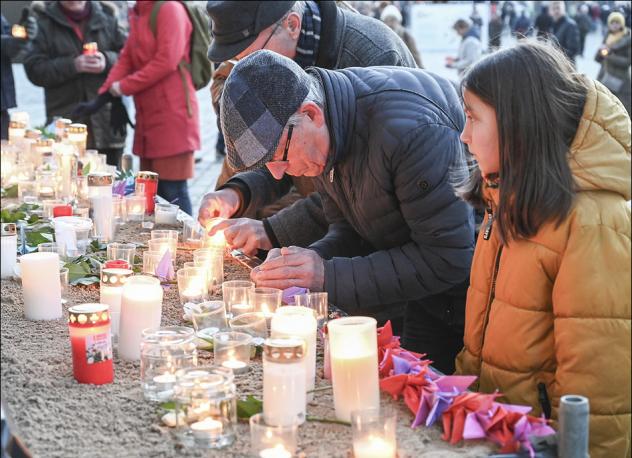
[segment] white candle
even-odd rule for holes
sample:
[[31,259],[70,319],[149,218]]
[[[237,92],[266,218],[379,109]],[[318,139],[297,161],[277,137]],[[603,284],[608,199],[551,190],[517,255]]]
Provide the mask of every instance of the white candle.
[[177,213],[179,208],[177,205],[157,205],[155,208],[155,224],[167,224],[174,225],[178,223],[177,217]]
[[[295,306],[286,306],[279,308],[272,318],[270,328],[272,337],[291,337],[293,336],[301,338],[306,341],[306,355],[305,359],[306,369],[306,390],[309,391],[313,390],[315,386],[316,362],[316,347],[317,325],[313,310],[305,307]],[[308,402],[313,399],[313,393],[309,393],[307,397]]]
[[190,427],[193,432],[193,434],[196,439],[206,440],[215,438],[221,435],[223,428],[222,423],[207,416],[204,420],[197,422],[191,424]]
[[22,255],[20,265],[24,299],[25,315],[28,320],[51,320],[61,318],[62,314],[59,255],[56,253],[44,252]]
[[61,197],[73,197],[73,179],[77,172],[77,159],[72,145],[59,144],[54,147],[60,154],[61,193]]
[[282,444],[277,444],[275,447],[264,449],[259,452],[259,458],[292,458],[292,453],[285,448]]
[[233,317],[239,316],[240,315],[251,311],[252,310],[252,306],[248,304],[240,303],[239,303],[231,305],[231,310]]
[[337,419],[349,422],[351,411],[374,408],[379,409],[379,388],[377,350],[376,320],[368,317],[346,317],[330,321],[328,325],[330,344],[330,353],[335,411]]
[[172,394],[174,385],[176,381],[176,376],[170,373],[166,373],[153,377],[153,381],[155,384],[156,391],[162,395],[166,396]]
[[119,332],[121,307],[122,291],[122,287],[112,287],[104,285],[100,285],[100,303],[109,305],[110,308],[111,328],[113,336],[118,336]]
[[17,234],[11,235],[1,235],[0,240],[1,244],[0,251],[1,262],[0,277],[4,279],[12,277],[14,274],[14,269],[16,264],[17,254]]
[[395,444],[388,442],[382,438],[373,436],[370,436],[365,438],[354,441],[353,446],[354,458],[396,458],[396,449]]
[[114,218],[113,214],[112,197],[111,193],[107,196],[92,196],[90,200],[93,212],[93,222],[96,235],[101,237],[102,241],[107,242],[113,240]]
[[231,369],[236,373],[244,372],[247,368],[247,364],[245,362],[237,360],[231,359],[222,362],[222,366]]
[[142,338],[142,330],[148,328],[156,328],[160,326],[163,295],[163,291],[159,280],[148,276],[141,275],[131,277],[123,287],[119,334],[119,346],[118,351],[121,358],[128,360],[140,360],[140,345]]

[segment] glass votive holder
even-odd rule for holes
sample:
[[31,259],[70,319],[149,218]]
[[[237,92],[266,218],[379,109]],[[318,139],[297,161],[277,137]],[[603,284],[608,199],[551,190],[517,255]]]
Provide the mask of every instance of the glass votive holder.
[[66,255],[64,248],[66,246],[58,244],[54,242],[47,242],[38,244],[38,252],[45,252],[58,253],[61,260],[65,259]]
[[295,305],[310,308],[315,311],[318,326],[319,330],[328,320],[328,292],[316,292],[314,293],[308,293],[294,296],[295,300]]
[[255,289],[255,284],[249,281],[235,280],[222,282],[222,291],[223,299],[226,304],[227,312],[230,317],[238,316],[240,314],[252,311],[252,308],[249,303],[249,291]]
[[235,428],[237,420],[236,398],[236,390],[233,373],[228,369],[214,366],[183,369],[178,372],[174,396],[176,409],[175,414],[176,433],[182,443],[188,447],[211,449],[222,448],[232,444],[235,438]]
[[240,332],[228,331],[215,333],[213,337],[214,353],[214,363],[218,366],[230,369],[236,374],[242,374],[248,372],[251,352],[252,335]]
[[188,367],[197,366],[197,352],[194,333],[193,329],[185,327],[173,326],[145,329],[142,333],[140,365],[142,387],[145,398],[154,401],[169,401],[173,396],[177,371]]
[[175,265],[177,250],[177,239],[169,238],[159,238],[155,239],[148,240],[148,245],[149,251],[159,252],[164,255],[165,251],[170,251],[172,263]]
[[193,256],[194,262],[197,266],[204,267],[207,273],[207,285],[209,293],[216,294],[218,293],[224,278],[224,251],[217,249],[201,249],[194,251]]
[[353,454],[355,458],[370,458],[379,456],[381,458],[396,458],[397,454],[396,436],[397,414],[395,410],[389,407],[382,406],[382,408],[372,408],[352,411],[351,415],[353,446]]
[[65,296],[67,291],[68,291],[69,279],[69,269],[65,267],[61,267],[63,268],[60,268],[60,276],[61,298],[61,304],[65,304],[69,301],[64,297]]
[[37,192],[38,198],[43,199],[54,199],[57,197],[58,179],[56,173],[52,171],[38,171],[36,174],[36,180]]
[[263,414],[259,413],[250,417],[249,421],[250,427],[250,435],[252,451],[253,456],[261,458],[271,458],[276,457],[291,458],[297,450],[298,444],[298,432],[299,420],[297,419],[295,423],[287,426],[273,426],[266,424]]
[[152,230],[151,233],[151,240],[157,239],[161,239],[165,238],[170,239],[174,239],[177,244],[179,237],[179,232],[176,230]]
[[260,288],[255,288],[249,291],[249,303],[253,310],[257,312],[261,312],[266,318],[269,330],[270,321],[278,307],[280,307],[282,303],[282,290],[274,288],[270,288],[258,287]]
[[53,218],[54,216],[53,211],[54,207],[63,205],[66,203],[62,200],[58,199],[46,199],[42,201],[42,218]]
[[38,196],[36,182],[31,180],[19,180],[18,183],[18,198],[22,201],[28,198],[33,197],[37,198]]
[[177,216],[179,208],[179,206],[174,204],[164,203],[155,203],[155,224],[175,225],[178,224]]
[[268,327],[266,323],[266,317],[260,312],[248,312],[235,317],[229,320],[229,325],[232,331],[246,333],[257,339],[264,339],[268,337]]
[[143,264],[142,273],[150,275],[155,275],[156,269],[160,262],[164,254],[158,251],[143,251]]
[[119,243],[116,242],[107,244],[107,260],[122,260],[128,263],[128,268],[132,268],[134,264],[134,260],[136,251],[136,245],[129,243]]
[[145,197],[141,195],[130,195],[125,197],[126,205],[127,220],[130,221],[142,222],[144,218],[146,201]]
[[196,332],[201,333],[205,336],[213,335],[217,332],[228,329],[225,306],[224,301],[206,301],[201,303],[191,305],[189,308],[194,328]]
[[185,246],[190,249],[198,249],[203,247],[204,241],[204,232],[202,227],[197,221],[190,219],[186,219],[183,224],[183,234],[182,239]]
[[196,304],[206,301],[208,292],[207,290],[206,269],[199,267],[188,267],[177,270],[177,280],[179,293],[181,304],[192,303]]
[[126,207],[126,202],[123,196],[115,194],[112,197],[112,213],[115,224],[120,225],[125,224],[127,218]]
[[227,245],[223,230],[219,230],[212,236],[208,235],[208,232],[216,225],[226,220],[223,218],[217,217],[209,220],[206,225],[204,232],[204,246],[208,248],[214,248],[218,249],[225,250]]

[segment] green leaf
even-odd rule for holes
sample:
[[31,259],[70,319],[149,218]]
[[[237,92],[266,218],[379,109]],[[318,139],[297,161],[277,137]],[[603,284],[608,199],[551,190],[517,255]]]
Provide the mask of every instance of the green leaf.
[[49,234],[42,231],[27,231],[26,234],[26,242],[28,246],[36,247],[42,243],[52,242],[52,238]]
[[306,421],[313,422],[327,423],[334,424],[339,424],[347,426],[351,426],[351,423],[336,419],[330,419],[326,418],[307,415],[306,417]]
[[248,395],[246,399],[237,401],[237,414],[239,419],[249,419],[250,417],[263,411],[263,402],[251,395]]
[[83,176],[87,176],[90,172],[91,167],[91,163],[89,161],[87,164],[83,166],[82,170],[82,174]]
[[6,188],[4,188],[4,193],[3,197],[10,198],[17,198],[18,196],[18,184],[14,184]]
[[165,410],[175,410],[176,406],[174,401],[170,401],[168,402],[164,402],[160,404],[160,408],[164,409]]
[[72,285],[89,285],[100,282],[99,278],[95,276],[89,276],[87,277],[83,277],[71,282],[70,281],[68,282]]
[[88,261],[81,261],[79,262],[70,262],[65,264],[65,267],[69,269],[69,283],[76,284],[78,281],[87,277],[92,277],[97,278],[92,275],[92,270],[90,265]]
[[40,219],[41,218],[37,215],[33,214],[27,219],[27,223],[30,224],[28,225],[37,223]]
[[94,240],[90,243],[89,248],[92,253],[103,251],[104,251],[108,248],[106,243],[101,243],[97,240]]

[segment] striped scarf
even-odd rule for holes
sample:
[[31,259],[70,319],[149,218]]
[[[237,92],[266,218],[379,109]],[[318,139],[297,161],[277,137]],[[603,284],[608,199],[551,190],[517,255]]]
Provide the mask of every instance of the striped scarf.
[[302,26],[296,50],[296,55],[294,59],[297,64],[303,68],[315,65],[318,52],[321,28],[321,19],[318,5],[313,1],[306,1],[302,21]]

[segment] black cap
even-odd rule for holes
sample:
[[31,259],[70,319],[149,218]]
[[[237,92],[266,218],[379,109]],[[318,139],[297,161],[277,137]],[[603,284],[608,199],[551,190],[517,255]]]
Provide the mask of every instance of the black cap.
[[222,62],[231,59],[240,53],[253,43],[261,31],[270,26],[283,17],[294,5],[295,1],[208,1],[206,6],[211,22],[211,33],[212,39],[207,56],[213,62]]

